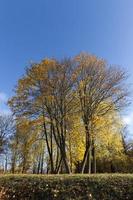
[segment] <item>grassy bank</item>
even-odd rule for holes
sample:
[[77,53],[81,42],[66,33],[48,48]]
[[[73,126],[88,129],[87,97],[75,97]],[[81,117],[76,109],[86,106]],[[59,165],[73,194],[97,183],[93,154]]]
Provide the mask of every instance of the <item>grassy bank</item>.
[[13,199],[18,200],[50,200],[54,199],[65,200],[71,200],[73,199],[78,200],[82,199],[83,200],[127,200],[125,199],[132,200],[133,198],[133,175],[129,174],[101,174],[97,175],[47,175],[49,176],[43,175],[0,175],[0,199],[3,200]]

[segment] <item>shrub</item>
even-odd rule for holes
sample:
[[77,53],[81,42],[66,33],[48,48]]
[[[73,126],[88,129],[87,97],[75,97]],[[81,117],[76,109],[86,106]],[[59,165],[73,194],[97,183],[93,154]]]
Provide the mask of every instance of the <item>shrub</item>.
[[19,200],[58,200],[97,200],[127,200],[125,199],[132,200],[133,198],[133,175],[129,174],[125,175],[115,174],[99,174],[97,175],[40,175],[2,175],[0,178],[0,199],[3,200],[9,200],[7,199],[14,200],[12,199]]

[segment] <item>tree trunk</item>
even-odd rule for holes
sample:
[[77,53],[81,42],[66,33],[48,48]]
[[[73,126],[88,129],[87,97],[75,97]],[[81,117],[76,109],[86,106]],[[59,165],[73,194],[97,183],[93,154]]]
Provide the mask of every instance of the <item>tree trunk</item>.
[[37,174],[41,173],[40,172],[41,159],[41,155],[39,155],[38,165],[37,170]]
[[56,170],[56,174],[59,174],[60,173],[60,169],[62,164],[62,157],[61,157],[58,165]]
[[92,167],[92,172],[95,173],[96,173],[96,153],[94,141],[92,143],[92,160],[93,158]]
[[71,173],[73,168],[72,155],[72,148],[70,135],[69,133],[69,153],[70,165]]
[[16,155],[17,154],[13,155],[11,166],[11,171],[14,175],[15,171],[16,159]]
[[24,157],[23,161],[22,174],[25,173],[26,173],[26,158]]
[[[56,126],[57,136],[54,130],[53,132],[55,141],[57,145],[60,150],[61,157],[65,167],[66,171],[66,173],[69,173],[70,175],[71,172],[67,158],[66,152],[66,148],[65,137],[63,133],[63,129],[61,133],[60,132],[59,127],[57,121],[56,122]],[[61,128],[62,130],[62,127]]]
[[[48,136],[46,128],[45,119],[43,123],[44,133],[45,135],[47,148],[49,156],[50,162],[51,174],[55,173],[54,172],[54,166],[53,157],[53,153],[51,147],[51,142],[49,146],[49,143]],[[51,140],[52,140],[52,139],[51,138]]]
[[70,175],[71,172],[68,162],[66,154],[65,145],[60,145],[62,146],[61,150],[62,158],[66,171],[66,173],[69,173]]
[[91,146],[89,143],[88,146],[87,146],[85,151],[84,156],[82,163],[81,172],[83,174],[85,172],[90,174],[91,172]]
[[84,173],[85,172],[90,174],[91,172],[91,139],[90,132],[88,126],[89,125],[85,125],[86,137],[86,148],[83,159],[82,164],[81,173]]
[[5,163],[5,170],[4,170],[6,174],[7,170],[8,160],[8,158],[6,154]]
[[43,151],[41,159],[41,168],[40,173],[43,174],[43,170],[44,160],[44,151]]

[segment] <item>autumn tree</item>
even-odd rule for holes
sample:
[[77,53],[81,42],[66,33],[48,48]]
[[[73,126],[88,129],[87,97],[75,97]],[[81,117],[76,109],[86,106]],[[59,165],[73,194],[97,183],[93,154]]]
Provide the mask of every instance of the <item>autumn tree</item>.
[[35,121],[28,120],[23,118],[16,120],[16,131],[14,135],[15,136],[11,138],[10,144],[10,148],[12,151],[12,160],[11,158],[12,164],[12,169],[11,169],[13,173],[15,172],[15,168],[17,163],[17,160],[19,160],[19,162],[18,166],[22,173],[26,173],[29,168],[30,168],[30,164],[32,161],[33,146],[39,137],[40,131],[38,127],[36,126]]
[[[103,60],[87,54],[81,54],[71,59],[65,59],[61,61],[54,59],[45,59],[38,64],[36,63],[27,68],[25,75],[19,80],[16,88],[15,89],[15,94],[9,101],[10,107],[17,120],[22,118],[28,121],[36,121],[35,126],[40,128],[38,142],[33,145],[35,149],[38,148],[38,171],[41,171],[40,166],[44,157],[44,151],[47,158],[46,164],[47,162],[48,173],[57,173],[62,172],[71,173],[76,165],[77,160],[82,163],[81,171],[82,173],[87,172],[91,173],[91,167],[96,157],[95,154],[95,147],[96,139],[100,134],[98,130],[98,124],[94,122],[97,118],[101,120],[113,110],[119,110],[124,105],[127,92],[123,83],[125,78],[125,73],[117,67],[110,66]],[[28,131],[31,135],[35,135],[30,130],[31,126]],[[36,159],[33,159],[34,166],[36,166]],[[40,145],[41,152],[39,153],[38,145]],[[104,129],[102,126],[102,130],[104,133]],[[24,137],[25,130],[22,136]]]
[[[125,158],[124,149],[123,145],[121,132],[123,128],[122,120],[120,116],[119,117],[119,113],[112,109],[111,111],[107,112],[104,116],[96,117],[95,121],[93,122],[94,126],[93,130],[94,132],[93,136],[92,155],[93,160],[92,165],[93,166],[92,170],[95,174],[96,172],[96,159],[98,164],[99,164],[98,169],[100,172],[100,169],[99,168],[104,169],[107,163],[109,172],[113,172],[112,170],[116,171],[115,170],[115,161],[117,160],[121,160]],[[93,156],[93,149],[95,146],[95,159]],[[103,163],[103,167],[102,164],[100,167],[100,163]]]
[[14,121],[12,117],[12,116],[5,115],[1,115],[0,118],[0,152],[1,154],[4,150],[4,147],[7,143],[10,136],[13,132],[14,130]]
[[[16,89],[16,95],[9,102],[12,110],[16,117],[24,116],[30,118],[37,118],[41,120],[48,153],[49,155],[51,169],[51,173],[54,173],[54,168],[59,169],[61,162],[63,161],[66,171],[66,172],[70,173],[70,169],[66,153],[66,139],[67,121],[70,114],[74,111],[75,105],[71,106],[74,98],[73,92],[74,78],[72,75],[73,68],[70,60],[65,60],[61,62],[57,62],[56,60],[43,60],[40,64],[36,64],[32,65],[28,70],[27,68],[26,74],[23,78],[19,80],[18,85]],[[55,142],[57,146],[57,162],[55,168],[54,166],[53,149],[53,143]],[[60,153],[60,158],[58,157]]]
[[[119,109],[124,105],[125,101],[124,101],[127,94],[126,88],[124,87],[124,83],[123,83],[126,77],[124,71],[118,68],[113,66],[109,66],[104,60],[100,59],[95,56],[93,56],[86,54],[81,54],[75,58],[75,62],[77,63],[77,93],[80,103],[81,114],[85,129],[86,133],[86,147],[83,160],[82,163],[82,174],[85,170],[85,166],[86,168],[86,172],[92,173],[91,172],[91,160],[92,146],[92,142],[91,131],[93,127],[93,118],[96,116],[100,116],[105,114],[109,111],[115,106],[115,109]],[[105,102],[106,102],[106,106],[100,106]]]

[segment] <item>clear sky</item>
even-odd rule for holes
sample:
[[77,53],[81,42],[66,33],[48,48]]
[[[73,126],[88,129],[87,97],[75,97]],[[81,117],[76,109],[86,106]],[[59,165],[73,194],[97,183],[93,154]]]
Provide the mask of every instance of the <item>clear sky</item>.
[[[65,56],[73,56],[82,51],[86,51],[106,59],[111,64],[116,64],[125,67],[130,76],[129,82],[133,83],[133,0],[0,0],[0,112],[8,112],[7,108],[4,104],[8,97],[12,95],[12,90],[18,79],[24,72],[24,70],[30,61],[38,61],[45,57],[53,57],[61,58]],[[131,105],[127,115],[124,119],[129,125],[130,134],[133,130],[133,109]]]

